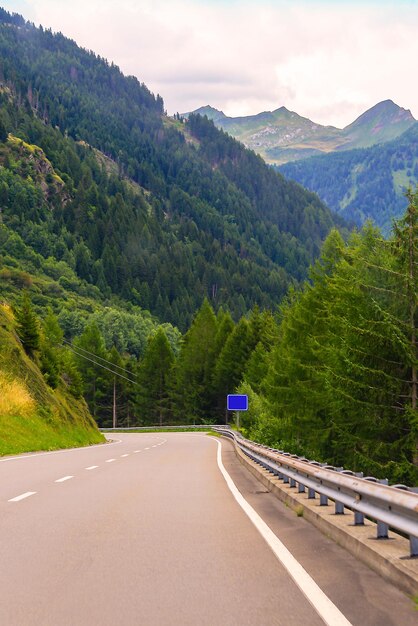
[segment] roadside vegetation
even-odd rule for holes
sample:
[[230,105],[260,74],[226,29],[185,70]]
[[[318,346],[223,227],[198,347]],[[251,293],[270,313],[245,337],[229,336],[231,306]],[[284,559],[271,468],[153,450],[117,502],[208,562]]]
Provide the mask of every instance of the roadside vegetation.
[[0,375],[0,455],[21,453],[26,451],[47,450],[69,447],[87,445],[104,441],[89,413],[86,403],[82,398],[71,392],[69,377],[66,384],[63,380],[57,381],[54,389],[48,384],[39,367],[40,363],[39,354],[32,353],[32,358],[24,350],[16,332],[16,320],[10,308],[4,305],[0,305],[0,340],[1,352]]

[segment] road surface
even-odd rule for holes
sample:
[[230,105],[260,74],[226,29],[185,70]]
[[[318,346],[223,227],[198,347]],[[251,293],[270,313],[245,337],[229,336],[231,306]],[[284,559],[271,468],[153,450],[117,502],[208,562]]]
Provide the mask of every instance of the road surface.
[[[113,434],[114,442],[92,447],[49,453],[40,453],[0,459],[0,626],[208,625],[295,626],[305,625],[406,626],[418,623],[418,614],[410,600],[281,504],[237,462],[230,442],[199,433]],[[268,525],[274,542],[276,535],[294,556],[307,587],[292,577],[255,526],[260,519]],[[237,487],[253,512],[251,520],[230,490]],[[219,445],[222,449],[221,461],[228,475],[223,475],[216,459]],[[224,477],[230,477],[235,485],[229,486]]]

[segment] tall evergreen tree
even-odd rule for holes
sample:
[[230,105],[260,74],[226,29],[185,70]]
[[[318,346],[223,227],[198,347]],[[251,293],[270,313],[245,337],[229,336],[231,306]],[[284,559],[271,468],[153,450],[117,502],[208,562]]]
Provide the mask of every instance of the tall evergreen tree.
[[26,289],[21,297],[20,306],[15,310],[16,327],[16,331],[25,351],[29,356],[33,357],[36,351],[38,351],[40,347],[40,328],[38,319],[33,309],[29,293]]
[[59,324],[58,319],[49,306],[42,327],[41,350],[41,369],[49,385],[54,388],[58,385],[63,363],[63,350],[62,346],[63,332]]
[[161,426],[166,423],[170,416],[170,400],[168,386],[169,378],[174,361],[174,354],[164,331],[160,326],[155,334],[150,338],[143,358],[139,365],[138,376],[138,387],[135,410],[139,423],[144,425],[149,424],[158,424]]
[[213,376],[213,386],[217,401],[217,406],[223,406],[225,411],[226,400],[226,396],[234,392],[242,379],[246,364],[251,352],[251,338],[250,325],[246,318],[242,318],[229,335],[221,352],[215,366]]
[[192,423],[205,422],[211,415],[213,411],[213,400],[211,392],[211,382],[215,361],[215,342],[217,330],[217,322],[214,312],[206,298],[186,334],[173,372],[172,387],[173,404],[177,420]]
[[394,242],[399,269],[404,276],[405,290],[407,297],[408,321],[407,329],[408,341],[410,345],[410,406],[411,420],[415,427],[415,433],[416,443],[414,457],[414,462],[418,467],[418,339],[418,295],[418,251],[418,186],[414,193],[410,188],[406,194],[408,201],[408,206],[404,217],[394,224]]
[[[87,326],[80,337],[76,338],[74,342],[74,346],[76,353],[75,357],[77,365],[83,381],[84,395],[89,406],[90,411],[100,426],[104,425],[109,426],[109,418],[106,419],[107,423],[103,425],[103,418],[102,403],[108,392],[112,379],[112,374],[105,369],[107,366],[103,359],[107,360],[108,356],[102,336],[97,325],[93,323]],[[104,408],[108,408],[107,404]]]

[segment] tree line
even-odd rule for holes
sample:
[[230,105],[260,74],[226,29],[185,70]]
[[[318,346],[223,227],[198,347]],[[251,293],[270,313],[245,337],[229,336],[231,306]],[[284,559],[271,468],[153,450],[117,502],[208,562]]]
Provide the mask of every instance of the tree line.
[[322,253],[302,288],[290,291],[285,301],[275,313],[254,309],[235,324],[229,312],[221,308],[216,313],[208,300],[204,301],[187,331],[177,344],[170,343],[162,326],[153,331],[141,358],[119,353],[114,346],[107,351],[97,323],[89,324],[70,346],[57,348],[62,338],[50,312],[44,320],[44,336],[55,337],[55,348],[48,338],[48,351],[41,347],[41,362],[46,375],[53,378],[54,349],[61,351],[63,372],[69,380],[68,359],[74,365],[82,392],[100,426],[111,426],[116,403],[118,425],[154,425],[226,422],[226,394],[235,392],[248,393],[251,409],[240,418],[244,433],[258,441],[313,458],[414,485],[418,480],[417,455],[418,428],[417,395],[418,192],[410,191],[406,215],[395,224],[392,237],[386,240],[370,223],[345,242],[336,230],[331,231],[323,246]]

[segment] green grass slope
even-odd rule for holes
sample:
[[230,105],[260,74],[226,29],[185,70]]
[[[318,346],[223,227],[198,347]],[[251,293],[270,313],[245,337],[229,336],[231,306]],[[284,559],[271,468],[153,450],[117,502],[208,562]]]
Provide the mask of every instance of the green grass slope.
[[104,438],[97,428],[83,400],[77,400],[67,392],[63,384],[55,390],[48,387],[36,363],[26,355],[13,329],[13,316],[9,307],[3,303],[0,308],[0,455],[14,454],[28,451],[45,450],[82,446],[103,442]]

